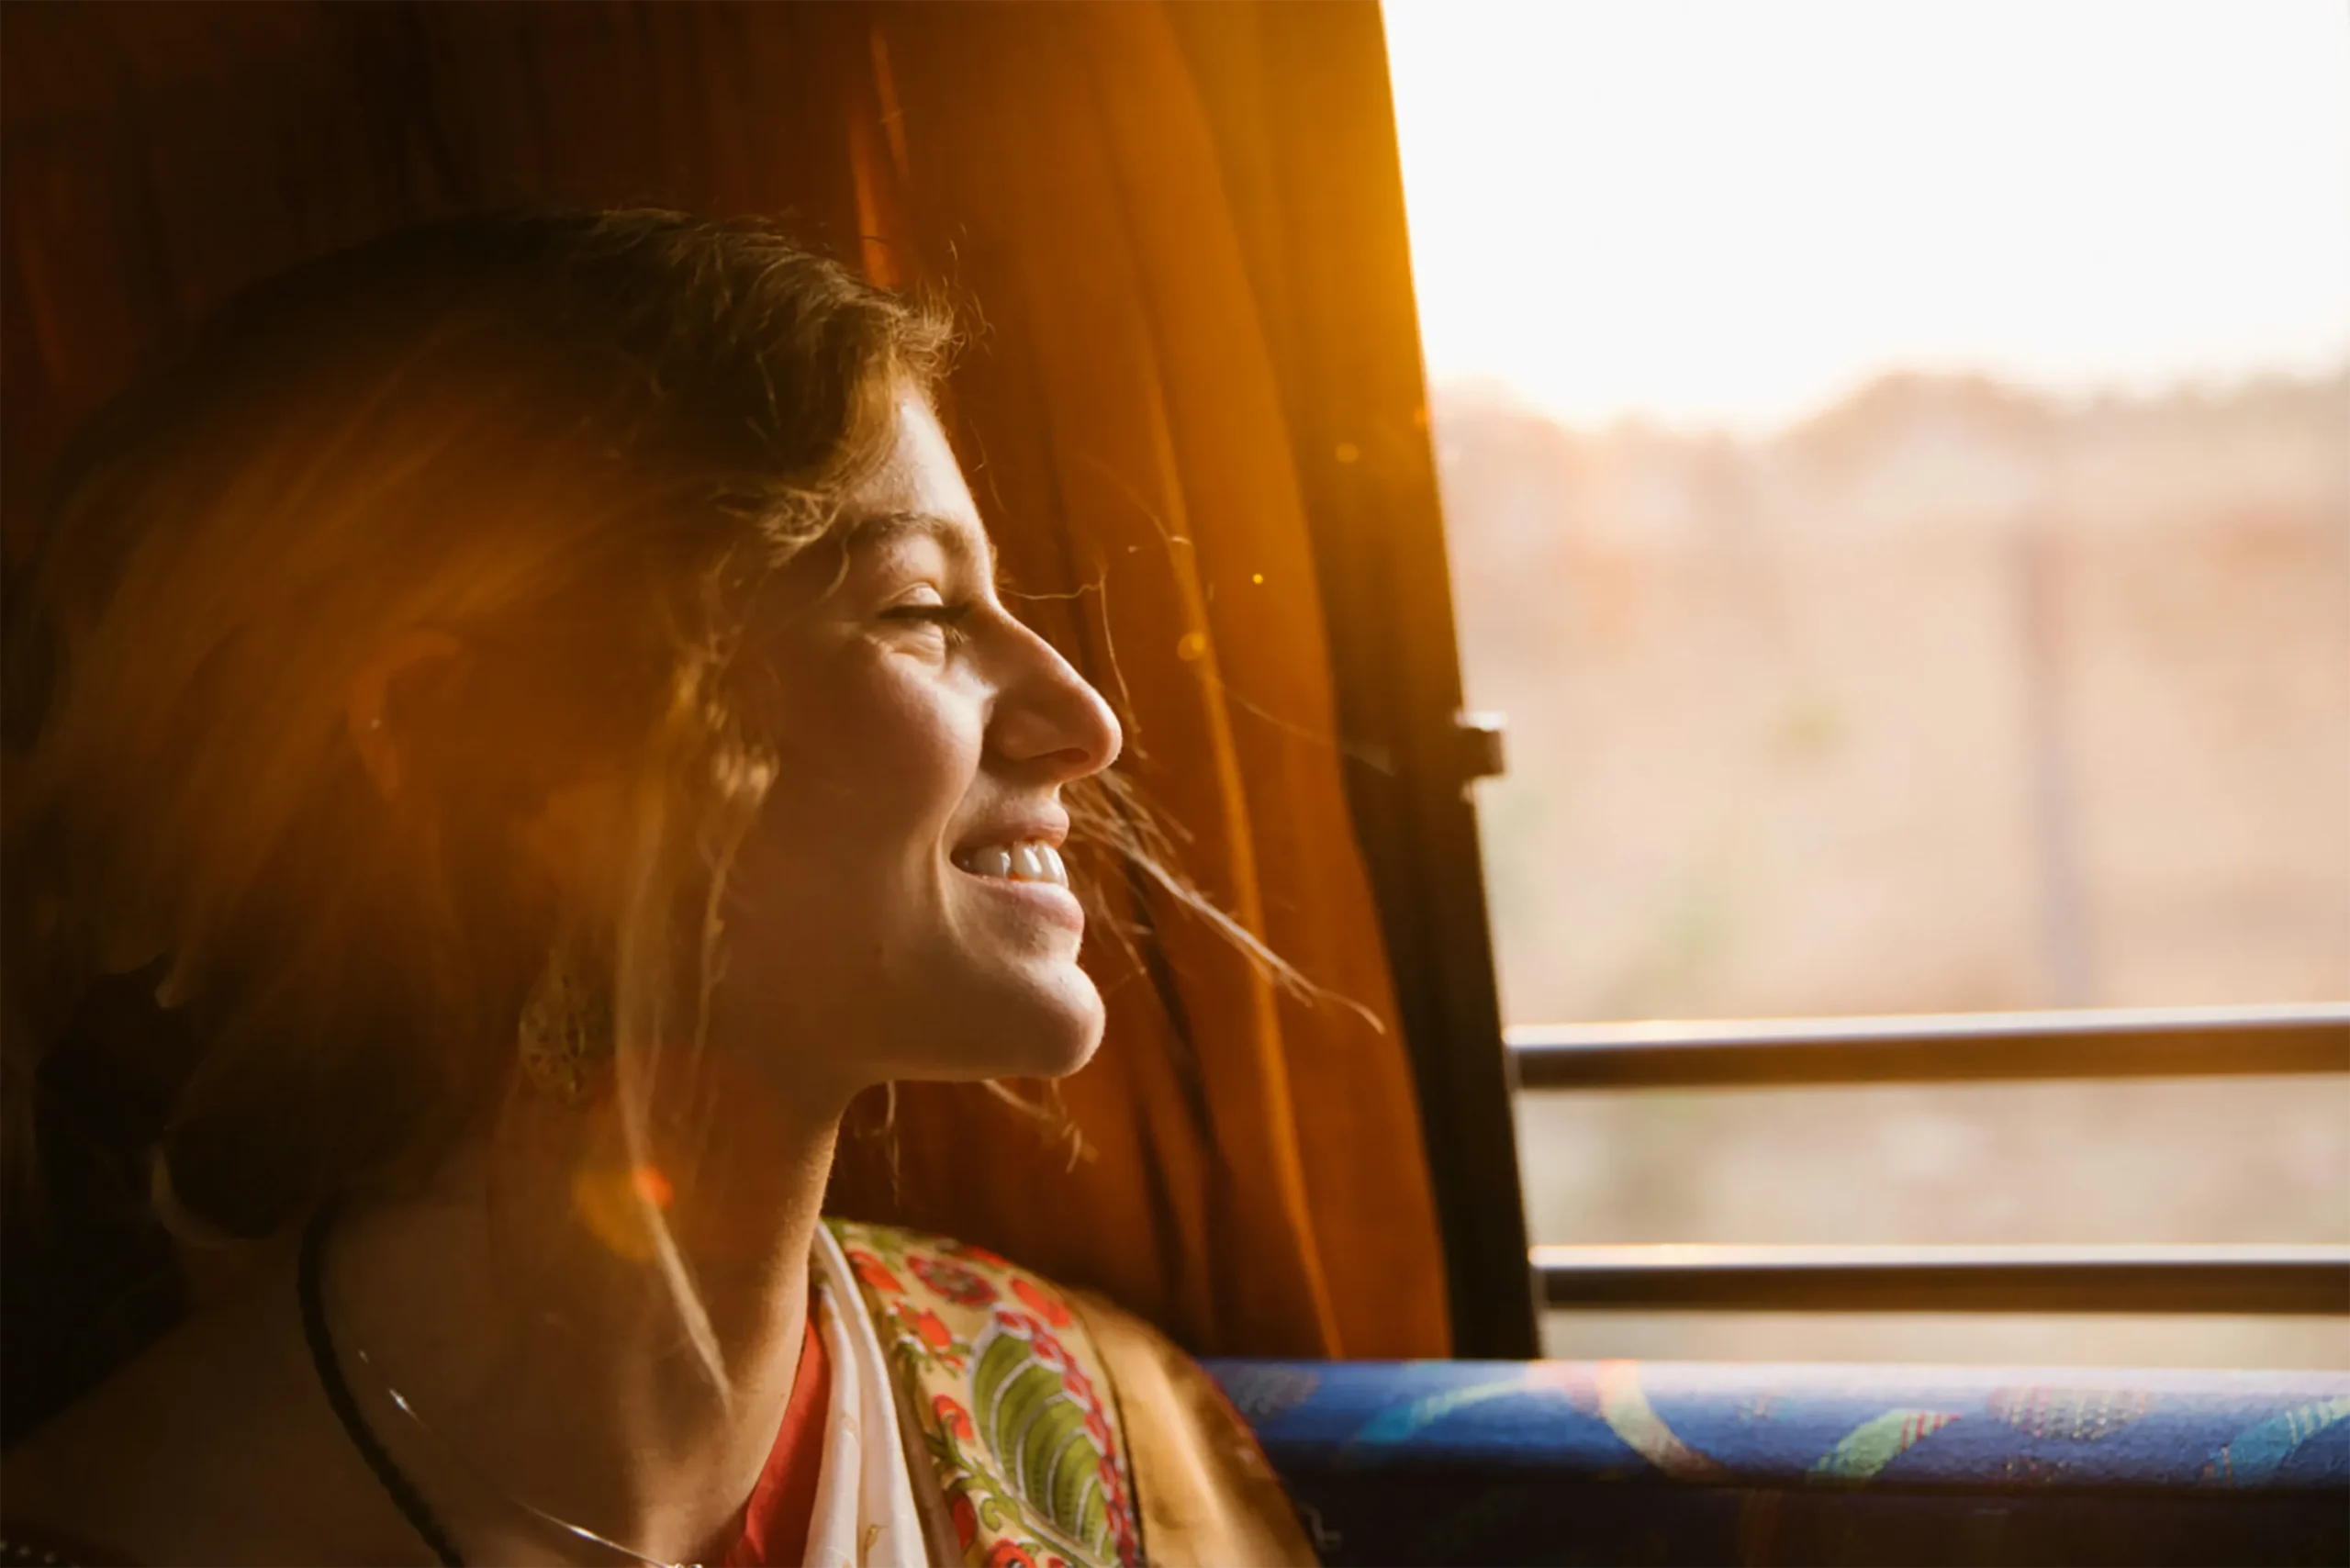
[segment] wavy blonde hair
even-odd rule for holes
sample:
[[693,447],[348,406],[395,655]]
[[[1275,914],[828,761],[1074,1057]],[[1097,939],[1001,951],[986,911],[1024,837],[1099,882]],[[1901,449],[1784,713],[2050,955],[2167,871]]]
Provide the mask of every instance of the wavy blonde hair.
[[[101,418],[62,470],[8,626],[6,941],[9,1109],[22,1121],[39,1067],[94,978],[145,969],[201,1045],[171,1092],[159,1158],[181,1207],[231,1235],[268,1235],[325,1201],[420,1174],[511,1092],[517,1017],[567,913],[517,857],[511,830],[569,780],[614,769],[625,806],[600,882],[621,1058],[657,1076],[663,1041],[696,1039],[722,872],[772,774],[730,676],[740,609],[757,580],[834,528],[841,497],[890,452],[897,398],[932,387],[949,342],[940,313],[878,291],[761,223],[633,213],[476,217],[399,235],[296,268],[230,305],[162,378]],[[405,786],[387,807],[343,732],[352,679],[389,642],[419,627],[449,632],[464,653],[404,684]]]

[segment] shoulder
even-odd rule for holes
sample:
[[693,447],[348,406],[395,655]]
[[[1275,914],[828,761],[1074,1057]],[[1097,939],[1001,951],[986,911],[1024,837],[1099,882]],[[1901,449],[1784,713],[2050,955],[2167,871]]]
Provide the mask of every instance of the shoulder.
[[9,1540],[63,1562],[105,1563],[213,1561],[316,1562],[343,1551],[372,1551],[380,1506],[331,1437],[330,1418],[304,1376],[308,1363],[287,1350],[287,1332],[264,1296],[218,1308],[178,1329],[0,1457]]
[[[1042,1524],[1072,1536],[1100,1562],[1148,1560],[1168,1568],[1189,1562],[1312,1562],[1315,1559],[1261,1450],[1211,1377],[1150,1323],[1091,1293],[1069,1290],[994,1253],[945,1238],[893,1227],[828,1221],[847,1259],[928,1450],[938,1459],[949,1495],[1017,1495],[1028,1476],[1086,1474],[1082,1488],[1021,1500]],[[968,1552],[972,1521],[957,1511],[957,1527]]]
[[991,1251],[948,1238],[898,1226],[828,1219],[825,1224],[842,1249],[868,1304],[901,1319],[917,1320],[925,1313],[941,1320],[976,1328],[1002,1320],[1017,1328],[1024,1314],[1049,1328],[1068,1327],[1072,1320],[1065,1293],[1046,1279]]
[[1281,1484],[1250,1428],[1213,1378],[1149,1322],[1091,1293],[1075,1292],[1069,1297],[1102,1353],[1115,1388],[1136,1481],[1143,1529],[1153,1563],[1168,1568],[1188,1562],[1313,1563],[1317,1560]]
[[221,1442],[195,1417],[204,1361],[196,1342],[220,1338],[194,1326],[181,1327],[0,1456],[0,1482],[6,1482],[9,1539],[74,1562],[173,1561],[185,1537],[173,1522],[191,1513],[190,1501],[217,1483]]

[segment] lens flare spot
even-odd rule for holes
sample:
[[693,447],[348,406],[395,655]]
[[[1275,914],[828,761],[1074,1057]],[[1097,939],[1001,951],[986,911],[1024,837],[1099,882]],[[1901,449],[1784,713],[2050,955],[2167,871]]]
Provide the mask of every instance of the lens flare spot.
[[656,1208],[666,1209],[674,1197],[674,1189],[668,1178],[658,1168],[649,1165],[641,1165],[632,1172],[632,1182],[638,1195]]
[[643,1183],[644,1170],[619,1165],[588,1164],[576,1170],[571,1182],[575,1216],[596,1240],[618,1257],[635,1262],[649,1262],[656,1254],[655,1222],[647,1208],[648,1201],[657,1207],[661,1202]]

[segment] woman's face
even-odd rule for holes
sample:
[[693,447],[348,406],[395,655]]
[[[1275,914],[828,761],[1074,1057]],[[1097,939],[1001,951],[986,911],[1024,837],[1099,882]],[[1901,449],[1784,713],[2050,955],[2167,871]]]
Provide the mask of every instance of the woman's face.
[[1082,1065],[1102,1036],[1102,1002],[1078,962],[1084,919],[1058,854],[1069,829],[1061,789],[1111,765],[1122,745],[1118,723],[1099,694],[1001,602],[989,538],[936,418],[922,400],[901,401],[892,460],[855,495],[840,548],[811,548],[784,572],[744,652],[761,665],[777,745],[777,776],[730,876],[721,982],[713,1000],[713,1043],[777,1072],[781,1084],[835,1095],[889,1080],[1059,1075]]

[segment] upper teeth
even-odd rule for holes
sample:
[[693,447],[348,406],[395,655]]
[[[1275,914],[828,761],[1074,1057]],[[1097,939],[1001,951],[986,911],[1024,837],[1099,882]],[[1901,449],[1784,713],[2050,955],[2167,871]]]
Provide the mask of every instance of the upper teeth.
[[963,852],[955,857],[958,867],[976,875],[1002,878],[1018,881],[1045,882],[1066,888],[1070,884],[1064,862],[1054,845],[1039,841],[1024,841],[1009,845],[989,846]]

